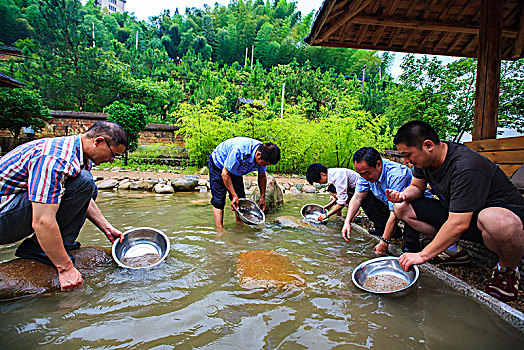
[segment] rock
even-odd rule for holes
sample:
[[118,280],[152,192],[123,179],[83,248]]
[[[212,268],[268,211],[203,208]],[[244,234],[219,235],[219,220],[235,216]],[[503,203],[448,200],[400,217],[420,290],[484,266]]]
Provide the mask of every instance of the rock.
[[207,166],[205,166],[199,171],[199,175],[208,175],[209,173],[209,168],[208,170]]
[[118,180],[114,179],[107,179],[109,180],[104,180],[98,183],[97,186],[99,190],[108,189],[112,189],[116,187],[119,183]]
[[252,185],[250,181],[245,181],[244,183],[244,187],[245,189],[249,189]]
[[[283,194],[274,177],[272,176],[267,176],[266,195],[266,212],[270,212],[278,208],[283,205]],[[255,203],[259,203],[260,197],[260,190],[258,186],[252,192],[251,198]]]
[[146,180],[140,180],[131,183],[129,189],[134,190],[149,190],[153,189],[154,186],[156,181]]
[[207,186],[197,186],[197,188],[196,189],[200,192],[207,192],[208,189]]
[[103,180],[105,178],[102,176],[94,176],[93,178],[95,182]]
[[[0,299],[8,299],[28,295],[60,290],[57,271],[55,267],[51,266],[32,260],[18,258],[6,262],[0,263]],[[100,272],[102,268],[110,266],[113,262],[109,248],[97,247],[82,247],[69,252],[75,257],[75,266],[84,277],[94,275]]]
[[303,185],[302,187],[302,191],[306,193],[316,193],[317,191],[318,190],[314,187],[316,186],[308,185]]
[[175,179],[172,180],[171,183],[173,187],[176,192],[185,192],[194,191],[196,187],[198,184],[198,177],[194,177],[190,176],[183,177]]
[[283,183],[282,186],[283,186],[285,190],[289,190],[290,189],[290,185],[287,183]]
[[159,183],[154,186],[153,191],[157,193],[163,194],[168,193],[174,193],[174,191],[173,187],[169,184],[161,183]]
[[128,179],[126,179],[119,183],[118,189],[121,190],[119,189],[125,190],[130,189],[131,184],[132,182]]
[[113,172],[118,172],[122,170],[122,168],[120,167],[115,167],[110,170]]
[[303,220],[302,219],[291,216],[279,216],[281,217],[277,217],[274,221],[277,225],[279,225],[283,227],[297,229],[308,229],[319,230],[319,227],[318,227],[313,224]]
[[294,187],[298,189],[300,191],[302,191],[303,185],[300,184],[296,184]]
[[307,283],[305,278],[297,265],[286,257],[270,250],[254,250],[240,253],[237,258],[236,265],[236,269],[239,280],[240,286],[246,289],[267,288],[288,288],[305,287]]
[[208,180],[204,179],[199,179],[198,182],[198,186],[207,186]]
[[289,191],[293,194],[300,193],[300,191],[297,187],[293,186],[291,187],[290,187]]

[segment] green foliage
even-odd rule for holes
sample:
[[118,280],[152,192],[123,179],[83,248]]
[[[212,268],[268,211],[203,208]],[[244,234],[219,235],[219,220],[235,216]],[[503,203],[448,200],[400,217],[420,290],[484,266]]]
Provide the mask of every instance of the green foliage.
[[104,109],[108,115],[108,120],[115,122],[122,126],[127,133],[129,140],[129,146],[128,151],[134,151],[138,146],[138,140],[140,131],[146,126],[147,112],[145,105],[139,104],[130,105],[117,101],[116,101]]
[[276,117],[272,110],[247,106],[243,108],[237,121],[225,120],[219,114],[219,101],[215,100],[204,106],[182,104],[179,111],[180,117],[179,122],[182,126],[180,133],[185,134],[186,148],[191,160],[198,166],[205,165],[210,154],[219,143],[231,137],[242,136],[254,138],[264,142],[275,142],[281,149],[282,159],[277,165],[271,166],[270,170],[282,173],[301,173],[311,162],[321,162],[330,167],[349,167],[352,154],[359,148],[365,146],[373,146],[379,149],[391,148],[391,134],[384,118],[376,118],[367,112],[353,110],[354,100],[344,96],[330,113],[325,112],[326,116],[312,122],[307,116],[307,107],[300,105],[287,108],[283,118]]
[[42,100],[37,92],[26,89],[0,89],[0,129],[8,129],[13,135],[16,141],[22,127],[32,127],[36,131],[42,129],[51,118],[48,108],[43,104]]

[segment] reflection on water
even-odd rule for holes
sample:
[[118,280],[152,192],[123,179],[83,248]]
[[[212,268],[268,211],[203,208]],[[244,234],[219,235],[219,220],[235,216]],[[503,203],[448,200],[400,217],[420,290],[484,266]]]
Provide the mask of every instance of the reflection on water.
[[[149,270],[129,270],[111,266],[98,275],[86,278],[82,288],[73,292],[26,298],[0,303],[0,335],[3,349],[60,348],[125,348],[148,349],[152,348],[257,349],[318,349],[345,348],[407,349],[474,348],[478,349],[513,348],[524,343],[522,335],[507,325],[496,315],[465,296],[459,295],[439,281],[422,273],[412,292],[400,298],[370,294],[357,289],[351,282],[351,271],[359,264],[372,256],[373,240],[353,232],[351,242],[345,242],[340,235],[341,221],[319,225],[319,230],[283,229],[273,224],[273,220],[280,215],[300,216],[300,208],[307,203],[326,203],[328,196],[301,194],[287,197],[284,210],[267,215],[265,226],[235,226],[234,213],[226,212],[224,224],[228,231],[218,239],[213,226],[211,207],[202,205],[208,199],[207,194],[146,195],[129,198],[114,192],[101,192],[97,202],[110,221],[122,231],[145,226],[158,228],[167,234],[171,242],[171,252],[164,262]],[[307,287],[295,290],[243,290],[234,271],[238,253],[254,249],[271,249],[289,258],[307,275]],[[86,224],[80,236],[81,244],[111,246],[103,235],[92,224]],[[0,246],[0,262],[13,258],[16,245]]]

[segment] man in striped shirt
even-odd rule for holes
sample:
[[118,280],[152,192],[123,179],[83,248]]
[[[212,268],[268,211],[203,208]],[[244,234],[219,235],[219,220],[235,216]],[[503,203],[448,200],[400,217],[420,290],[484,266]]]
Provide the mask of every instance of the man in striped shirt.
[[32,237],[25,239],[18,248],[15,255],[54,265],[58,271],[60,286],[63,291],[73,290],[81,285],[83,281],[82,276],[75,267],[67,250],[72,250],[81,246],[76,240],[86,217],[105,233],[111,243],[121,237],[122,233],[111,225],[101,213],[94,200],[97,194],[97,189],[90,171],[93,163],[97,165],[104,162],[111,162],[122,154],[128,146],[128,138],[123,128],[115,123],[103,121],[95,123],[84,135],[41,139],[21,145],[0,159],[0,244],[9,244],[20,240],[34,233]]

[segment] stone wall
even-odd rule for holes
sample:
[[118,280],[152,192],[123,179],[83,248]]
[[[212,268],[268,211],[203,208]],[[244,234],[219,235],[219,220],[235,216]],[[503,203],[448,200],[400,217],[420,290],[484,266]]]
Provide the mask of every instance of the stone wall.
[[[42,131],[35,135],[21,132],[18,144],[26,142],[36,138],[68,136],[81,134],[98,121],[107,119],[107,114],[103,113],[80,112],[72,111],[51,111],[52,119]],[[177,134],[179,126],[163,124],[148,124],[140,134],[139,143],[145,145],[157,143],[172,143],[178,146],[186,146],[182,136]],[[0,141],[1,153],[4,154],[15,147],[13,138],[8,130],[2,129],[0,132]]]

